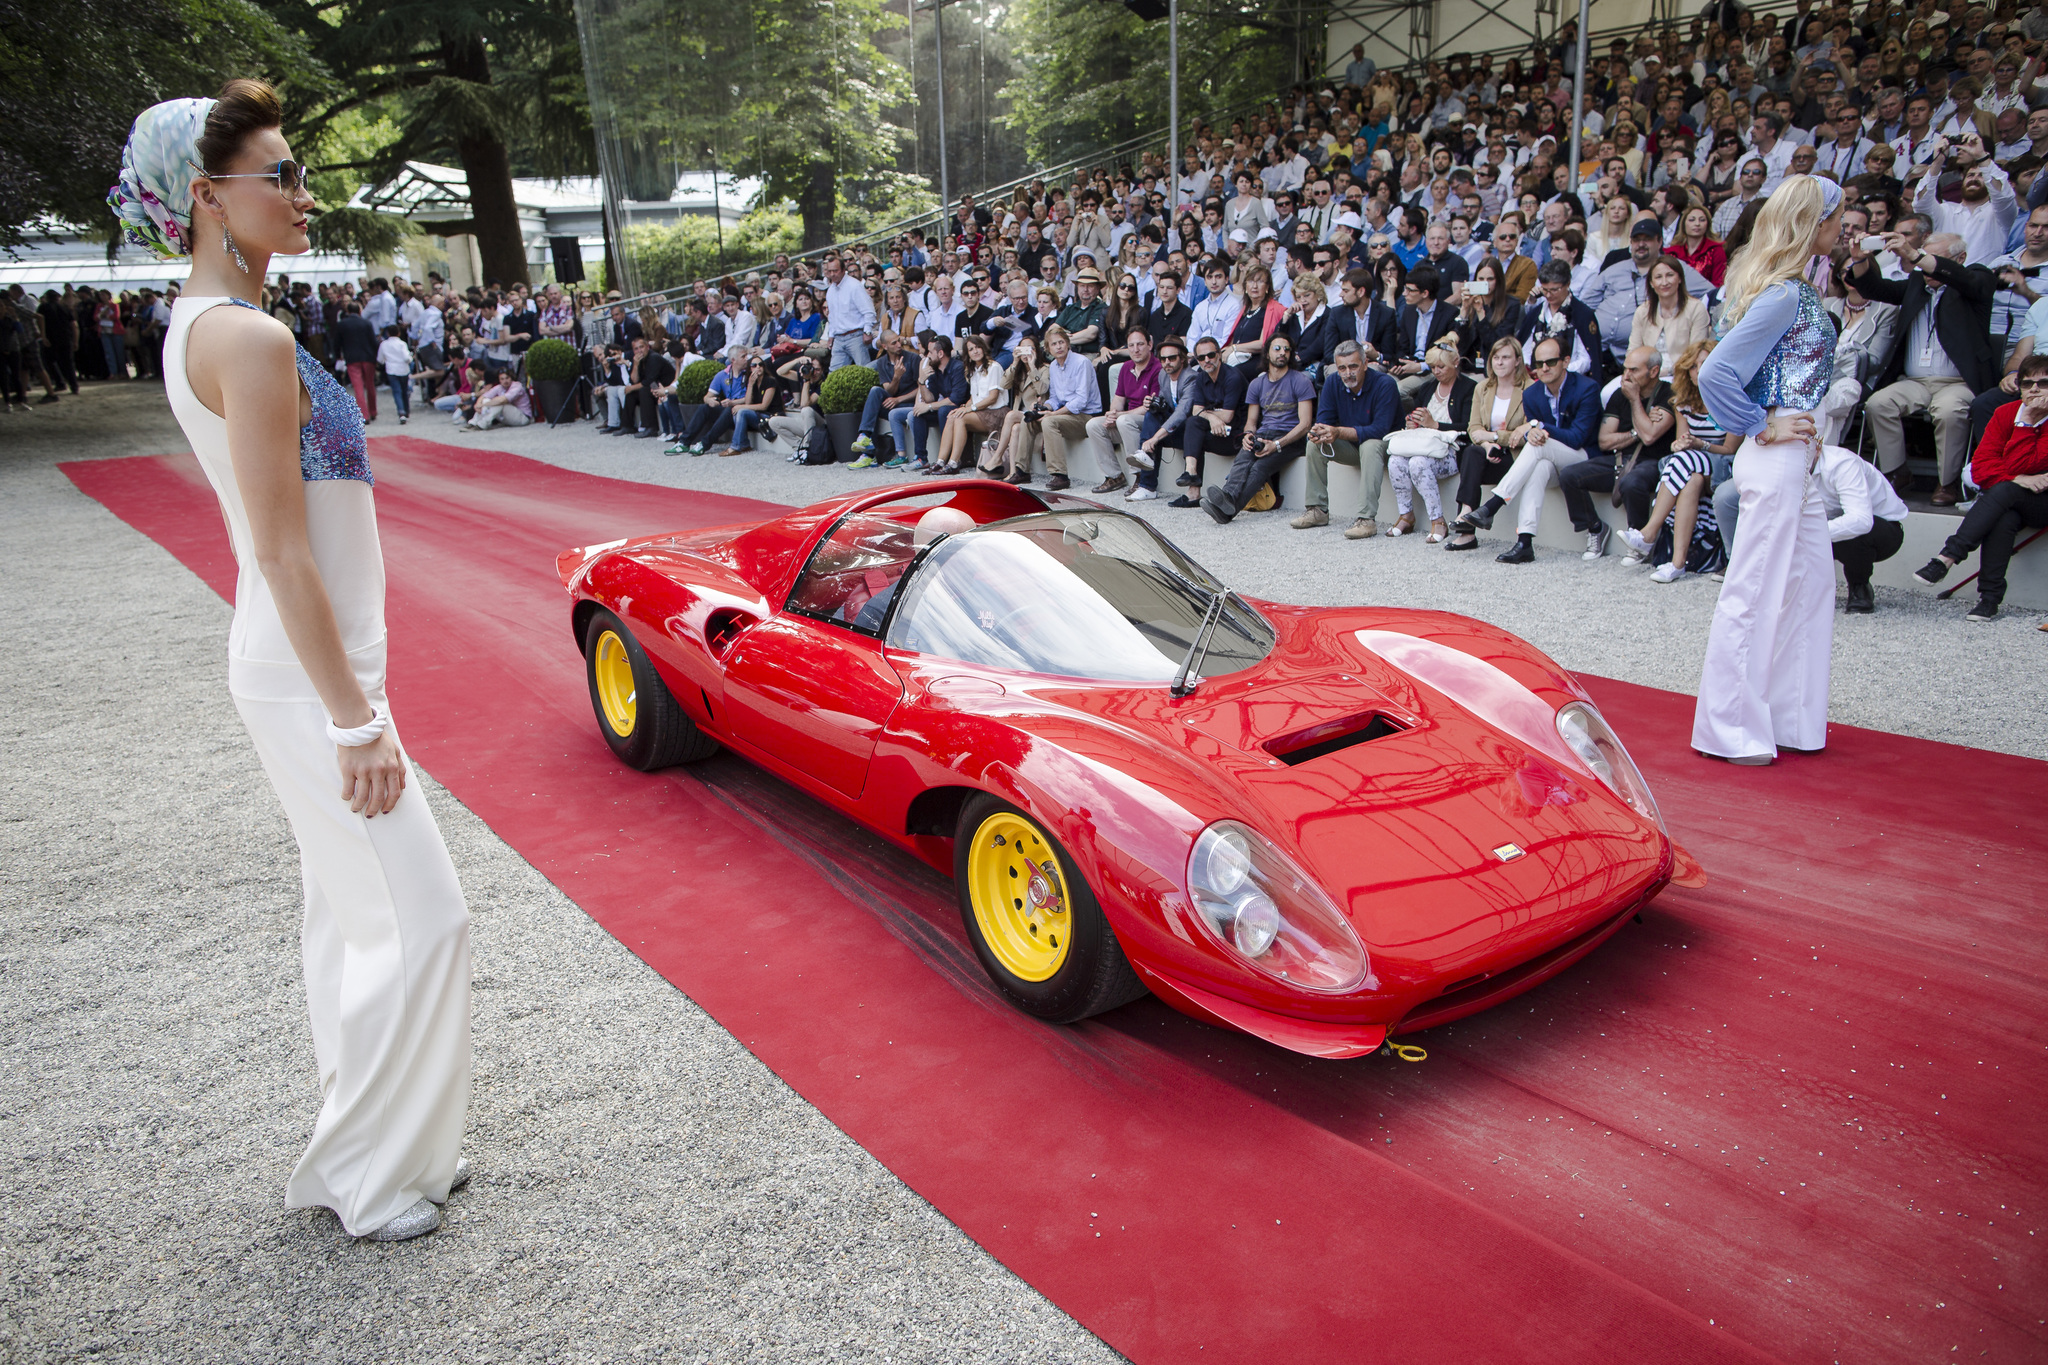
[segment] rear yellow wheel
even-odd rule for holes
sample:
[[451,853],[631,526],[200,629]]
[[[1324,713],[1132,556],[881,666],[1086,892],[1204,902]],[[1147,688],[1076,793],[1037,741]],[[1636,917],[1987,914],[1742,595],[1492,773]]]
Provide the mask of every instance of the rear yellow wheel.
[[616,631],[607,629],[601,632],[596,643],[591,665],[603,719],[612,733],[621,739],[629,738],[634,731],[637,711],[637,694],[632,663],[624,642]]
[[999,809],[989,814],[974,832],[968,854],[967,889],[981,938],[1001,966],[1013,976],[1028,982],[1044,982],[1057,973],[1071,951],[1073,918],[1067,883],[1054,847],[1032,821],[1011,809]]

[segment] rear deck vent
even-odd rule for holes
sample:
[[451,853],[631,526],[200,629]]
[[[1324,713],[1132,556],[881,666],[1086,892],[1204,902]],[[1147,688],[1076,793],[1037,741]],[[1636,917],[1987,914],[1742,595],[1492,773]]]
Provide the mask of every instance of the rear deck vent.
[[1400,732],[1405,727],[1380,714],[1376,713],[1329,722],[1270,741],[1264,746],[1268,752],[1290,766],[1295,766],[1346,748]]

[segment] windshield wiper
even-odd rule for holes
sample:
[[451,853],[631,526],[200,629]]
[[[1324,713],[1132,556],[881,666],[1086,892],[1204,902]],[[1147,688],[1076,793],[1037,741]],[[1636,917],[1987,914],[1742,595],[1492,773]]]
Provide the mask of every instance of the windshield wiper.
[[1189,695],[1200,680],[1191,673],[1198,663],[1205,660],[1209,639],[1226,603],[1229,590],[1220,590],[1212,594],[1200,626],[1170,686],[1170,696],[1179,697]]

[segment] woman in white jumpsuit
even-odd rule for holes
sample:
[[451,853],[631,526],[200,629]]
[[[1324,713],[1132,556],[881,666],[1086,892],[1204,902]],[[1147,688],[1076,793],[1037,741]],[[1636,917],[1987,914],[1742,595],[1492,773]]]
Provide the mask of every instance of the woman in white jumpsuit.
[[310,1144],[287,1182],[287,1207],[330,1207],[351,1235],[402,1241],[440,1226],[440,1204],[467,1174],[460,1155],[471,1078],[468,917],[456,873],[391,724],[385,693],[384,577],[363,425],[349,394],[259,304],[270,255],[307,251],[305,215],[312,202],[281,133],[277,95],[259,81],[233,81],[216,100],[177,100],[154,106],[137,118],[110,201],[133,240],[167,257],[193,256],[193,269],[166,336],[164,371],[170,404],[220,500],[239,566],[229,648],[229,688],[299,844],[305,898],[302,949],[322,1105]]
[[1835,579],[1827,517],[1815,471],[1821,446],[1816,423],[1834,371],[1835,332],[1816,291],[1802,276],[1812,257],[1829,253],[1839,236],[1841,191],[1832,181],[1791,175],[1759,212],[1752,237],[1731,265],[1725,289],[1724,335],[1700,369],[1699,388],[1710,414],[1724,430],[1745,435],[1734,459],[1733,480],[1740,490],[1740,528],[1710,631],[1696,711],[1692,745],[1700,753],[1742,764],[1769,764],[1781,748],[1812,752],[1825,746]]

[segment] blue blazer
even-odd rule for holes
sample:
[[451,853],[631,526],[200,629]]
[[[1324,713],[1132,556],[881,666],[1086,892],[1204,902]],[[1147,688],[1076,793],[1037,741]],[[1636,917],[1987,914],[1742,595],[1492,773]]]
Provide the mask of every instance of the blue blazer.
[[1559,395],[1558,412],[1554,412],[1549,391],[1539,382],[1531,385],[1524,394],[1523,406],[1526,420],[1543,423],[1546,430],[1566,445],[1582,451],[1590,458],[1598,456],[1597,435],[1603,413],[1600,384],[1588,376],[1567,372]]

